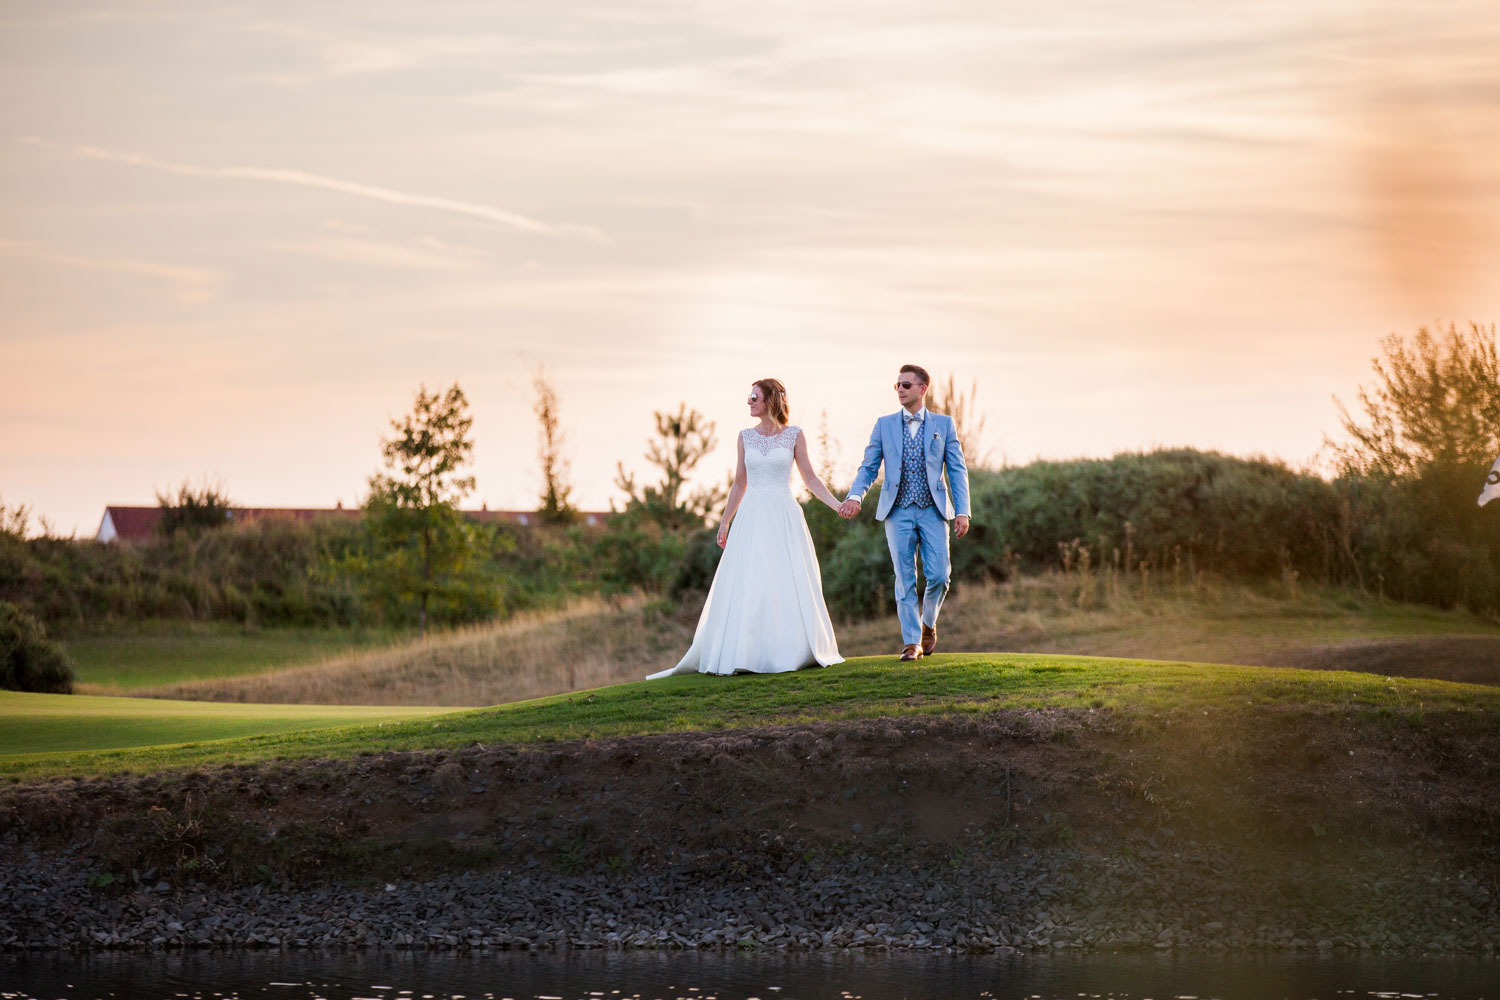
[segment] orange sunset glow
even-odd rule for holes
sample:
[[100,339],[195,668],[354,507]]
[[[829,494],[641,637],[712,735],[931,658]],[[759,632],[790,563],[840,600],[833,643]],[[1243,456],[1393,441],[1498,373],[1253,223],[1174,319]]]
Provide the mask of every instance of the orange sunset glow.
[[66,2],[7,4],[0,24],[0,502],[28,505],[58,531],[93,534],[105,504],[143,504],[185,479],[218,478],[241,505],[318,507],[360,503],[389,419],[407,409],[418,386],[461,384],[474,409],[476,507],[534,508],[540,488],[531,377],[542,366],[558,388],[577,505],[595,510],[617,500],[615,462],[638,469],[654,412],[685,402],[718,422],[720,442],[705,476],[727,474],[750,380],[776,376],[788,386],[793,421],[815,431],[825,411],[843,491],[874,417],[897,408],[889,384],[903,362],[977,388],[991,461],[1098,455],[1170,444],[1312,462],[1387,333],[1500,317],[1500,6],[1467,0],[1262,0],[1204,4],[902,2],[717,4],[644,1],[371,3]]

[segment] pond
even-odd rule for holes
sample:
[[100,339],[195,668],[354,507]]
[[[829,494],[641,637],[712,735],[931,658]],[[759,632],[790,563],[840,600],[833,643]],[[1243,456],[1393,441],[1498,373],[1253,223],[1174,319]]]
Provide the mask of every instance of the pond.
[[1001,958],[841,953],[817,954],[744,954],[697,952],[496,952],[455,955],[410,952],[242,952],[0,956],[0,1000],[261,1000],[595,1000],[891,1000],[937,998],[944,1000],[1076,1000],[1089,997],[1128,1000],[1331,1000],[1335,998],[1435,998],[1439,1000],[1500,1000],[1500,961],[1489,959],[1301,955],[1207,956],[1119,954]]

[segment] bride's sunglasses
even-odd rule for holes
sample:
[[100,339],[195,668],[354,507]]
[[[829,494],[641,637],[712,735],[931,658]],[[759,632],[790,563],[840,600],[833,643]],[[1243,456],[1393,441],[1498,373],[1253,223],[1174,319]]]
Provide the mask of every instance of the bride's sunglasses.
[[752,404],[759,401],[761,397],[753,394],[747,397],[747,403]]

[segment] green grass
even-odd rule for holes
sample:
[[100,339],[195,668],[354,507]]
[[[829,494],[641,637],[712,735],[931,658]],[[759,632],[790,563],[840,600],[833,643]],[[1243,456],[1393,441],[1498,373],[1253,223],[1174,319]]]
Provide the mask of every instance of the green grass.
[[195,702],[79,695],[34,694],[0,690],[0,760],[16,761],[29,755],[211,740],[402,719],[447,711],[433,708],[345,707]]
[[75,663],[75,676],[80,692],[97,694],[123,692],[192,680],[240,676],[325,659],[355,648],[387,643],[397,636],[389,630],[346,630],[319,628],[274,628],[252,629],[221,623],[154,622],[115,626],[109,632],[63,635],[59,639]]
[[[425,719],[271,733],[213,742],[187,742],[180,736],[173,745],[23,757],[0,756],[0,776],[19,778],[153,771],[192,766],[286,758],[351,756],[362,752],[463,746],[474,742],[526,744],[556,740],[830,720],[933,714],[979,713],[1003,708],[1092,707],[1151,712],[1237,710],[1245,706],[1314,705],[1369,712],[1395,709],[1480,712],[1500,717],[1500,688],[1352,673],[1025,654],[945,654],[908,666],[890,657],[858,658],[835,667],[786,675],[717,677],[694,675],[620,685],[483,709],[452,712]],[[82,729],[80,719],[65,714],[53,724]]]

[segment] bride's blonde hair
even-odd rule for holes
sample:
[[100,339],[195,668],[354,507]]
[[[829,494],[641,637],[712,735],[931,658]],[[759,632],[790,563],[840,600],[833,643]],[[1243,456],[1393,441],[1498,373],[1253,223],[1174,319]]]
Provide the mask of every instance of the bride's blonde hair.
[[789,407],[786,390],[783,384],[777,379],[768,378],[756,380],[753,385],[759,388],[767,405],[768,411],[775,421],[784,426],[789,423]]

